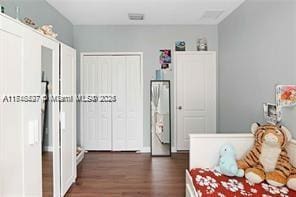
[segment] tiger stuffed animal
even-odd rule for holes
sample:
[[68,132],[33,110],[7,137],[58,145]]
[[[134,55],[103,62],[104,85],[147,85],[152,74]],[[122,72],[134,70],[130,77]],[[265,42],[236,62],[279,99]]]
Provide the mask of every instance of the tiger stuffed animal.
[[265,180],[270,184],[276,186],[280,186],[287,185],[291,189],[296,190],[296,170],[290,162],[287,152],[286,147],[287,143],[291,140],[291,135],[288,129],[283,126],[267,124],[262,126],[257,123],[254,123],[251,128],[252,132],[255,136],[255,142],[252,148],[242,159],[237,161],[238,167],[245,170],[245,177],[251,182],[256,183],[260,183]]
[[292,189],[296,191],[296,168],[294,167],[291,173],[287,182],[287,184],[288,188]]

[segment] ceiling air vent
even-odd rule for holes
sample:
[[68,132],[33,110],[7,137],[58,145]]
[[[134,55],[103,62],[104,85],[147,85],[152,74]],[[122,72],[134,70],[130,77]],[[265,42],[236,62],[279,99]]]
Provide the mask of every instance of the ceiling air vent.
[[207,10],[209,11],[205,11],[201,18],[204,19],[217,19],[221,16],[224,11],[222,10]]
[[144,14],[129,13],[128,16],[129,19],[132,20],[139,21],[144,20]]

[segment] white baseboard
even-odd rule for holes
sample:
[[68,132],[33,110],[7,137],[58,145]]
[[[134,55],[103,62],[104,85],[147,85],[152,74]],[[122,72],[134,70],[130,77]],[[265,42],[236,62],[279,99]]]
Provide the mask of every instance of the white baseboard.
[[177,151],[175,146],[174,145],[171,149],[172,154],[173,153],[176,153]]
[[144,147],[140,150],[136,152],[138,153],[150,153],[150,147],[149,146],[148,147]]
[[43,149],[45,152],[53,152],[53,147],[51,146],[44,146]]
[[77,165],[82,161],[84,157],[85,151],[82,149],[80,153],[76,156],[76,165]]
[[[150,153],[151,151],[150,147],[148,146],[149,147],[144,147],[140,150],[136,152],[138,153]],[[176,153],[177,151],[175,146],[174,145],[171,149],[172,154],[173,153]]]

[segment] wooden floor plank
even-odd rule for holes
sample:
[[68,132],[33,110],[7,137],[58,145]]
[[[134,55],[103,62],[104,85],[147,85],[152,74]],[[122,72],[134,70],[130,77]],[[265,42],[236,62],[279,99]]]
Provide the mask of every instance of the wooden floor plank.
[[164,197],[168,196],[173,197],[183,197],[185,194],[185,170],[188,166],[188,153],[180,153],[172,154],[172,157],[152,157],[148,154],[108,152],[90,152],[86,154],[85,158],[78,167],[77,182],[71,187],[66,196],[71,197],[81,196],[86,197],[146,197]]

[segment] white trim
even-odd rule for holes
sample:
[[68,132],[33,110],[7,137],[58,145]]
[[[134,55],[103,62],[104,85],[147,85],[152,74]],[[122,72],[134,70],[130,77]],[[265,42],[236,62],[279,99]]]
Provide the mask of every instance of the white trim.
[[83,148],[80,153],[76,156],[76,166],[77,164],[77,167],[84,158],[84,156],[85,152]]
[[137,151],[137,153],[150,153],[151,152],[151,148],[149,146],[145,146],[147,147],[143,147],[140,151]]
[[[140,79],[141,83],[140,86],[140,102],[139,107],[140,121],[141,133],[139,139],[140,143],[138,149],[140,152],[144,148],[145,148],[143,144],[144,136],[144,128],[143,119],[144,107],[143,94],[144,88],[143,69],[143,52],[81,52],[80,55],[80,94],[82,94],[83,88],[83,80],[84,82],[83,75],[83,68],[82,70],[83,64],[83,57],[86,56],[112,56],[116,55],[121,56],[130,56],[128,55],[135,56],[140,56],[140,70],[141,74]],[[80,111],[80,139],[82,148],[84,146],[82,130],[83,130],[83,110],[81,106],[82,105],[79,105]]]
[[[173,73],[174,81],[173,79],[174,87],[174,101],[173,108],[172,112],[173,110],[174,120],[174,140],[173,138],[174,144],[174,149],[177,153],[177,86],[176,88],[177,84],[177,78],[176,55],[177,52],[174,52],[174,56],[173,63],[174,63],[173,68]],[[171,147],[173,153],[173,146],[172,148]]]
[[44,152],[53,152],[53,147],[51,146],[44,146],[43,148]]
[[185,196],[188,197],[198,197],[198,195],[194,186],[192,178],[189,171],[186,169],[185,173],[186,175],[186,192]]
[[171,152],[174,153],[178,152],[177,151],[176,146],[172,146],[171,148]]
[[189,138],[192,139],[209,138],[213,139],[214,138],[231,138],[229,139],[234,138],[253,138],[254,136],[253,134],[249,134],[249,132],[238,132],[236,133],[225,133],[209,134],[189,134]]
[[[84,127],[83,122],[84,122],[83,119],[83,109],[81,105],[81,104],[80,102],[78,106],[79,110],[80,120],[79,119],[80,123],[79,133],[80,139],[80,147],[84,148],[83,145],[83,136],[82,132]],[[79,67],[80,73],[80,89],[79,94],[81,95],[83,94],[82,90],[83,92],[83,77],[82,77],[84,74],[82,67],[83,63],[83,57],[84,53],[80,53],[80,63]]]
[[138,55],[143,57],[143,52],[81,52],[81,56],[113,56],[115,55],[122,56],[133,55],[131,56]]
[[[145,146],[147,147],[144,147],[140,150],[136,152],[138,153],[150,153],[151,151],[151,147],[149,146]],[[175,147],[176,146],[172,146],[171,152],[174,153],[178,152],[177,151]]]

